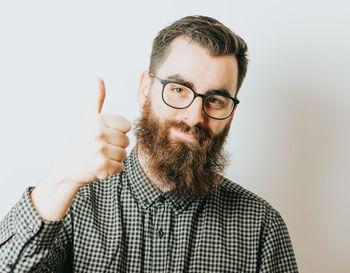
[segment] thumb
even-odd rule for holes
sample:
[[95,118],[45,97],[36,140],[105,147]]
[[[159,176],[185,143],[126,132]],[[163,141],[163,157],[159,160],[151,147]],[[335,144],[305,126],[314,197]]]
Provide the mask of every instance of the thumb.
[[105,99],[105,86],[104,81],[100,78],[98,76],[97,81],[97,89],[98,87],[96,102],[95,101],[96,109],[97,113],[100,114],[102,109],[103,104]]

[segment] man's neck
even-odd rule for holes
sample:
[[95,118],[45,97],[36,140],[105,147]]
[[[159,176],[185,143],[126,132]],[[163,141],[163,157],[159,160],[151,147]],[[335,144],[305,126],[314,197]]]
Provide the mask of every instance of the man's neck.
[[149,179],[152,185],[153,185],[163,192],[167,192],[172,190],[172,187],[169,185],[167,185],[162,182],[158,179],[157,180],[147,166],[147,162],[149,161],[149,157],[146,153],[142,151],[142,150],[139,145],[137,148],[137,153],[138,159],[142,168]]

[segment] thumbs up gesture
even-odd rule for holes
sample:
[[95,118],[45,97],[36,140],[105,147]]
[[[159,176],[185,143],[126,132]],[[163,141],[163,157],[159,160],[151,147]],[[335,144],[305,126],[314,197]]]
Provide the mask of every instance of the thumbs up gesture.
[[64,151],[58,159],[31,193],[31,201],[41,217],[48,220],[58,220],[63,218],[71,203],[75,195],[81,187],[94,181],[104,179],[113,174],[120,172],[124,169],[123,161],[127,155],[125,148],[129,145],[129,140],[126,134],[131,128],[130,122],[120,116],[113,114],[101,114],[103,104],[105,97],[105,86],[103,80],[98,78],[98,90],[93,111],[81,124],[73,138]]
[[84,185],[99,179],[104,179],[113,174],[120,172],[124,169],[123,161],[127,155],[125,148],[129,145],[129,140],[126,134],[131,128],[130,122],[120,116],[113,114],[101,114],[102,109],[105,97],[105,86],[103,80],[99,78],[97,79],[98,87],[98,91],[96,99],[94,112],[81,125],[73,139],[59,159],[55,168],[55,172],[59,171],[67,179],[80,186]]

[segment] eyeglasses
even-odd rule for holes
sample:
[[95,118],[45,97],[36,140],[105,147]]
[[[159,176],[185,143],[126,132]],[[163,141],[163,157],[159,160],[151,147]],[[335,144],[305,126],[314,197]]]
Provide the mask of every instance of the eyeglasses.
[[175,81],[161,79],[153,74],[150,74],[150,76],[155,78],[160,81],[163,86],[162,91],[162,98],[165,104],[173,108],[178,109],[183,109],[189,107],[197,97],[202,97],[202,109],[205,114],[209,117],[214,119],[221,120],[227,119],[232,113],[235,108],[239,103],[239,100],[228,95],[219,93],[222,91],[210,91],[206,94],[201,94],[197,93],[189,87]]

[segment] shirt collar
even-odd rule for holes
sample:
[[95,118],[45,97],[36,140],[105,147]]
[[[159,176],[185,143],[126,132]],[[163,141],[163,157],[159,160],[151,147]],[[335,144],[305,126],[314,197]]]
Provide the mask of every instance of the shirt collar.
[[137,149],[135,146],[126,160],[125,168],[125,172],[127,176],[128,180],[129,187],[133,195],[137,201],[143,209],[147,209],[153,205],[157,200],[163,199],[175,212],[180,213],[186,209],[190,205],[194,198],[186,197],[180,195],[174,190],[167,192],[161,192],[158,188],[153,185],[141,166],[138,157],[137,153]]

